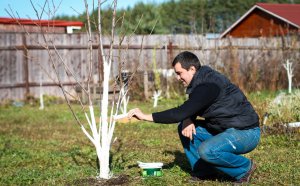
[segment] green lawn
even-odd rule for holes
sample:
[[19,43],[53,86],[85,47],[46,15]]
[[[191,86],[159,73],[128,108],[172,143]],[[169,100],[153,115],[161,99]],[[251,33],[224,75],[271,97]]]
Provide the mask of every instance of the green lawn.
[[[83,134],[65,105],[52,105],[47,107],[42,111],[33,106],[18,107],[0,107],[0,185],[92,185],[89,181],[97,175],[97,161],[93,146]],[[114,175],[128,175],[127,185],[193,185],[187,181],[190,177],[189,173],[190,169],[177,135],[177,124],[162,125],[144,122],[117,124],[115,132],[115,141],[112,146],[111,155],[112,159],[111,166]],[[299,133],[289,134],[262,135],[260,146],[246,156],[254,159],[258,166],[251,183],[261,185],[300,185],[300,152]],[[141,171],[137,165],[137,161],[150,162],[155,161],[164,162],[163,177],[141,178]],[[163,100],[159,104],[158,110],[178,105],[182,100],[168,102]],[[129,107],[139,106],[150,112],[154,110],[151,103],[146,102],[142,103],[134,102]],[[197,183],[201,185],[225,185],[230,183],[216,180]],[[258,110],[263,109],[255,105]]]

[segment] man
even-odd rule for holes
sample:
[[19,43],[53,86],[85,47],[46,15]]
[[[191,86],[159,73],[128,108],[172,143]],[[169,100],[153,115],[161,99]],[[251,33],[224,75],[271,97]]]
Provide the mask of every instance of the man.
[[202,179],[220,172],[231,177],[238,183],[247,183],[256,167],[253,161],[241,155],[250,152],[258,145],[260,137],[259,118],[250,103],[239,88],[233,84],[223,75],[207,66],[201,66],[198,57],[190,52],[186,51],[179,54],[172,63],[174,69],[178,80],[181,81],[186,88],[186,92],[189,96],[188,100],[184,102],[181,106],[160,112],[149,114],[145,114],[138,108],[128,111],[128,118],[135,117],[141,120],[150,121],[157,123],[173,123],[180,122],[178,129],[179,135],[187,158],[191,166],[193,173],[197,178]]

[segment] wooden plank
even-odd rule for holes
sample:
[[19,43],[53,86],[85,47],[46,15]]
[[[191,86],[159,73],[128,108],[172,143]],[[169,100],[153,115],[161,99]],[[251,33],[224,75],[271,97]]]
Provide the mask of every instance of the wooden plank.
[[[117,40],[113,48],[114,61],[112,77],[117,75],[119,67],[119,49],[121,49],[121,62],[125,62],[124,66],[124,70],[132,71],[139,65],[138,72],[152,70],[153,65],[152,54],[155,47],[156,53],[157,68],[162,69],[166,69],[171,68],[171,62],[176,55],[180,52],[186,50],[194,52],[199,58],[202,64],[207,64],[226,72],[229,61],[230,52],[235,49],[235,60],[250,66],[256,63],[260,65],[274,61],[277,66],[281,66],[282,60],[289,56],[295,59],[299,59],[299,55],[300,42],[291,40],[294,38],[283,39],[279,38],[241,39],[208,40],[201,36],[197,35],[154,35],[150,36],[140,36],[126,37],[119,47]],[[4,97],[18,98],[22,99],[25,85],[25,72],[23,72],[24,48],[22,44],[22,34],[18,33],[0,33],[0,88],[2,85],[0,96],[0,100]],[[63,57],[72,70],[81,81],[86,80],[88,75],[87,44],[88,39],[86,34],[74,34],[70,35],[64,34],[50,34],[48,38],[54,41],[58,51]],[[39,91],[40,67],[39,62],[51,77],[42,72],[42,79],[46,84],[52,82],[56,76],[52,69],[52,64],[49,58],[48,52],[40,45],[44,43],[43,38],[41,34],[37,33],[25,36],[29,56],[28,63],[28,69],[29,89],[31,94],[38,95]],[[96,35],[93,35],[93,64],[95,68],[93,75],[97,73],[99,65],[97,60],[98,56],[97,49],[98,48]],[[63,73],[63,66],[58,67],[64,84],[75,80],[70,75]],[[44,86],[46,94],[61,95],[60,90],[54,86]],[[266,72],[258,81],[278,77],[269,72]],[[105,38],[105,53],[109,52],[108,48],[109,38]],[[140,57],[141,43],[143,39],[143,51]],[[244,67],[240,66],[239,73],[245,71]],[[295,74],[294,80],[298,81],[299,75]],[[151,91],[151,81],[148,88]],[[54,46],[49,48],[53,52]],[[283,71],[280,67],[276,71]],[[53,60],[58,60],[57,55]],[[168,44],[171,40],[172,45]],[[283,84],[281,79],[279,83]],[[296,70],[300,70],[297,66]]]

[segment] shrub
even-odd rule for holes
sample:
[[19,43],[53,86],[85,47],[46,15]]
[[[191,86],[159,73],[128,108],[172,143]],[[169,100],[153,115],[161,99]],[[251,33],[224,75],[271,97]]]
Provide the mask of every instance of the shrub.
[[286,123],[291,122],[300,121],[300,90],[296,90],[291,94],[280,93],[280,94],[273,100],[269,106],[268,110],[270,115],[270,120],[274,122],[269,122],[272,123]]

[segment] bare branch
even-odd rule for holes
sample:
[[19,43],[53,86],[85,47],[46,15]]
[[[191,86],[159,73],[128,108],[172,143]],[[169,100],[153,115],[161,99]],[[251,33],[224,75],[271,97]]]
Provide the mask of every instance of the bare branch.
[[109,60],[108,58],[109,67],[110,67],[112,62],[113,46],[114,41],[115,29],[116,24],[115,26],[116,9],[117,5],[117,0],[112,1],[114,2],[113,15],[112,22],[111,37],[110,45],[109,54]]
[[[139,67],[139,63],[134,70],[131,77],[129,78],[128,83],[128,89],[130,89],[130,88],[129,84],[130,85],[133,78]],[[143,50],[143,45],[144,37],[143,35],[142,39],[140,51],[139,52],[138,57],[139,59],[141,55]],[[153,35],[152,34],[156,25],[158,21],[157,19],[155,23],[153,26],[149,35]]]
[[35,12],[38,19],[41,20],[43,14],[45,9],[45,7],[48,2],[48,0],[45,0],[42,10],[40,14],[40,16],[35,6],[34,7],[34,2],[33,4],[32,0],[30,0],[31,5],[33,8]]
[[102,36],[102,23],[101,19],[102,21],[101,12],[101,4],[102,6],[101,0],[98,0],[98,27],[99,43],[99,48],[101,51],[102,61],[106,61],[106,59],[104,53],[103,43]]

